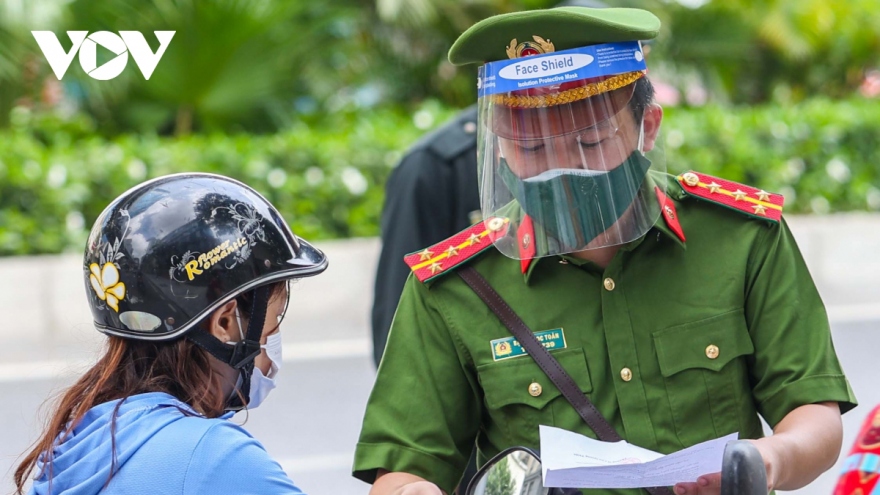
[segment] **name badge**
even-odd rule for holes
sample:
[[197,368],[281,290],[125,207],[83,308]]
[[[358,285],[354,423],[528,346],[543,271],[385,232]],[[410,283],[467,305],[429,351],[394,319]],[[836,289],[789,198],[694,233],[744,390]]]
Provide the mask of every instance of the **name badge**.
[[[507,337],[490,341],[494,361],[498,361],[529,354],[526,351],[515,337]],[[554,329],[538,332],[534,334],[537,339],[547,350],[551,351],[566,348],[566,343],[563,328]]]

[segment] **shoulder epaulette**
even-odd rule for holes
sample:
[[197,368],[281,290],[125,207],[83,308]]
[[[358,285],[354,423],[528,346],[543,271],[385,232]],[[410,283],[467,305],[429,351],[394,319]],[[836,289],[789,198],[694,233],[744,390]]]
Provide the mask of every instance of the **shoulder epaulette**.
[[779,194],[772,193],[749,186],[707,175],[694,172],[687,172],[676,177],[682,188],[689,195],[739,211],[753,217],[777,222],[781,220],[784,201],[784,197]]
[[493,217],[483,221],[479,222],[445,240],[423,250],[408,254],[404,258],[405,263],[410,267],[416,277],[422,282],[426,282],[451,271],[456,267],[492,246],[494,239],[505,235],[509,226],[509,219],[498,217]]

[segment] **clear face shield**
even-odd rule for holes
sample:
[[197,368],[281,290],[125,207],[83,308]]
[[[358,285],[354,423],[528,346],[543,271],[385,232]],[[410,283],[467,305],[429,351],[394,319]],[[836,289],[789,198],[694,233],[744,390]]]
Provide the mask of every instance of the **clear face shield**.
[[493,93],[481,91],[479,102],[478,155],[483,218],[499,217],[508,218],[511,224],[505,235],[492,238],[496,246],[504,255],[518,259],[548,256],[623,244],[642,237],[654,224],[660,214],[655,187],[664,192],[664,181],[651,178],[665,171],[665,161],[653,134],[646,141],[644,110],[634,110],[632,103],[637,80],[644,76],[644,71],[631,71],[626,73],[578,79],[521,90]]

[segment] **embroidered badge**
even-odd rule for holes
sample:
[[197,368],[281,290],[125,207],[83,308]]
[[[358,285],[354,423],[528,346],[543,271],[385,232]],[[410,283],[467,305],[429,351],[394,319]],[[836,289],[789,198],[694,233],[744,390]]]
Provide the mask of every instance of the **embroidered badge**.
[[[498,361],[528,354],[521,345],[515,337],[507,337],[490,341],[494,361]],[[551,351],[566,348],[566,343],[563,328],[554,329],[538,332],[534,334],[539,341],[547,349]]]
[[555,52],[555,45],[548,39],[547,40],[534,34],[533,41],[525,41],[521,43],[517,43],[517,38],[511,40],[510,45],[506,49],[507,54],[510,59]]

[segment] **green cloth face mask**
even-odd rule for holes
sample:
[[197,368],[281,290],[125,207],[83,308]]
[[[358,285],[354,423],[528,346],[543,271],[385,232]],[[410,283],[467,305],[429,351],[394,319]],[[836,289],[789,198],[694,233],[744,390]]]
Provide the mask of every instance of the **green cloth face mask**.
[[617,222],[621,216],[633,202],[641,187],[651,163],[641,152],[635,151],[621,165],[608,172],[599,172],[580,169],[554,169],[525,180],[518,177],[511,171],[505,159],[501,158],[499,176],[526,213],[551,237],[555,239],[568,249],[575,250],[580,249]]

